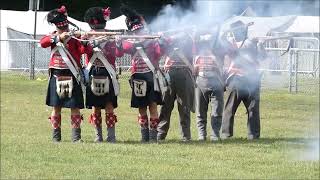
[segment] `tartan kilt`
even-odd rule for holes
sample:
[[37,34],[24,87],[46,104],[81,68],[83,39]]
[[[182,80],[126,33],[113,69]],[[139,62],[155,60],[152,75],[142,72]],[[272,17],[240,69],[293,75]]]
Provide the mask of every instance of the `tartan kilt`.
[[[47,92],[46,101],[46,105],[54,107],[75,108],[83,109],[84,107],[84,101],[82,89],[80,84],[78,84],[75,78],[69,69],[49,69],[50,73],[49,82]],[[54,76],[72,76],[73,82],[73,86],[72,93],[71,97],[67,97],[61,98],[58,95],[56,91],[56,77]]]
[[[135,108],[146,107],[152,103],[153,102],[158,103],[156,104],[161,105],[163,104],[161,92],[154,91],[154,82],[153,73],[151,72],[147,72],[145,73],[136,73],[132,75],[130,80],[129,81],[130,85],[132,89],[131,103],[131,107]],[[133,84],[135,80],[140,81],[145,81],[146,83],[146,91],[145,96],[137,96],[135,92],[134,91],[134,84]]]
[[[113,85],[110,74],[108,72],[106,68],[102,67],[97,67],[93,66],[90,71],[89,74],[89,82],[86,87],[86,106],[89,110],[90,109],[93,107],[98,107],[104,109],[106,105],[106,103],[111,102],[114,108],[117,108],[118,106],[117,100],[117,96],[115,96]],[[107,76],[109,79],[109,92],[101,96],[97,96],[94,94],[93,93],[91,89],[91,75],[96,76]]]

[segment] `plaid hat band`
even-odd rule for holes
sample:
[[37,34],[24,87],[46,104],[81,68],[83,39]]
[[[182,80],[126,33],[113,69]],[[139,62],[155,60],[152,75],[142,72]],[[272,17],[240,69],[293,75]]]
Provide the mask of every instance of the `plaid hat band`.
[[67,20],[60,22],[54,24],[58,27],[63,27],[68,25],[69,24],[68,20]]
[[131,31],[137,30],[138,29],[143,28],[143,25],[141,24],[136,24],[132,26]]

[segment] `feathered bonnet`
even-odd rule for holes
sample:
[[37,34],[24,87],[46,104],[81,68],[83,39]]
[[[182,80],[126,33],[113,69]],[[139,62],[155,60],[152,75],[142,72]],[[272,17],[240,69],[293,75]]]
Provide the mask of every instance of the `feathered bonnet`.
[[47,19],[48,23],[56,24],[54,25],[58,28],[63,28],[68,26],[69,22],[67,19],[68,13],[67,15],[67,10],[65,6],[61,6],[59,9],[55,9],[50,11],[47,16]]
[[92,29],[104,29],[106,24],[106,21],[109,20],[111,12],[110,8],[109,7],[105,8],[99,7],[91,7],[93,8],[89,8],[85,13],[84,17],[84,21],[87,22]]
[[146,28],[146,23],[143,17],[138,13],[134,10],[129,8],[128,6],[124,5],[123,4],[120,8],[121,15],[122,14],[126,16],[126,24],[128,28],[129,31],[134,31],[139,30],[145,28]]

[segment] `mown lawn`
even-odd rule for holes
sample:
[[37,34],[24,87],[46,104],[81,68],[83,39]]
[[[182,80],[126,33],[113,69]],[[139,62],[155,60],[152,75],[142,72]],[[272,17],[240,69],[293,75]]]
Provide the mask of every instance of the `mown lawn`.
[[216,178],[220,179],[231,178],[246,178],[319,179],[319,159],[307,160],[319,151],[319,143],[316,148],[312,145],[319,142],[319,94],[289,94],[285,91],[262,91],[261,98],[262,139],[255,141],[246,141],[246,114],[243,106],[238,110],[236,119],[235,138],[214,144],[209,141],[205,142],[197,142],[197,132],[194,113],[192,117],[192,131],[193,141],[186,143],[180,142],[180,138],[177,112],[175,108],[172,118],[171,128],[166,142],[159,144],[140,144],[139,126],[136,121],[137,110],[129,107],[130,97],[130,89],[126,79],[121,79],[121,95],[119,101],[117,131],[118,143],[114,144],[103,143],[99,144],[93,143],[94,132],[87,120],[90,110],[82,110],[85,120],[82,126],[84,143],[71,143],[71,132],[69,116],[69,110],[63,110],[63,142],[58,144],[51,143],[51,127],[47,119],[51,111],[45,104],[47,81],[32,81],[24,79],[19,76],[14,76],[1,73],[1,178],[6,179],[33,179],[37,178],[54,179],[89,179],[108,178],[135,179],[139,178],[166,179],[193,179]]

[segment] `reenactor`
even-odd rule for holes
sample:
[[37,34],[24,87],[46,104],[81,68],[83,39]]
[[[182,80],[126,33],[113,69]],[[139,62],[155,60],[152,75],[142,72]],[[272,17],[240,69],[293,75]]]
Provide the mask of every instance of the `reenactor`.
[[[120,57],[124,54],[116,47],[115,41],[101,40],[96,40],[98,36],[92,35],[84,38],[90,40],[90,44],[94,47],[92,53],[87,54],[86,68],[89,75],[89,82],[86,88],[86,107],[92,109],[92,113],[89,118],[89,122],[95,127],[96,135],[95,142],[103,142],[102,125],[102,118],[101,109],[105,109],[105,120],[107,131],[106,142],[115,142],[116,140],[115,126],[117,121],[117,117],[113,110],[118,107],[117,98],[119,91],[119,84],[117,78],[115,63],[116,57]],[[89,25],[91,29],[91,32],[106,32],[105,25],[106,27],[106,22],[109,18],[111,13],[110,8],[92,7],[86,11],[84,19]]]
[[266,58],[266,53],[263,44],[256,39],[247,39],[247,27],[242,21],[238,21],[230,25],[231,29],[229,38],[237,49],[233,56],[230,56],[230,62],[227,68],[226,75],[226,102],[224,107],[224,111],[222,125],[222,138],[225,139],[233,136],[234,117],[237,109],[240,103],[243,102],[247,111],[248,116],[248,120],[247,124],[248,128],[248,139],[258,139],[260,136],[260,114],[259,110],[260,94],[261,74],[258,69],[260,61]]
[[49,119],[52,125],[53,131],[53,141],[57,142],[61,141],[61,108],[71,108],[72,142],[77,142],[81,141],[81,128],[80,128],[82,117],[80,113],[80,109],[84,108],[84,103],[82,85],[83,80],[82,80],[80,59],[82,54],[92,51],[92,47],[83,45],[81,42],[70,36],[69,23],[67,19],[67,13],[66,9],[63,5],[61,8],[52,10],[47,14],[47,21],[56,26],[56,31],[43,37],[40,41],[41,46],[44,48],[51,47],[51,53],[49,67],[49,83],[47,92],[46,103],[49,106],[53,107],[52,113]]
[[232,48],[231,44],[226,41],[227,40],[219,37],[219,28],[214,28],[213,32],[204,31],[200,31],[196,34],[195,43],[195,47],[196,51],[194,61],[195,70],[197,87],[195,92],[196,106],[196,113],[198,132],[198,140],[202,141],[206,140],[207,136],[207,115],[209,102],[211,105],[211,113],[210,120],[212,133],[211,136],[211,140],[215,141],[219,140],[220,136],[220,130],[222,121],[223,105],[224,101],[223,97],[224,91],[223,68],[225,56],[232,53]]
[[[164,79],[159,68],[159,61],[162,55],[162,51],[158,39],[131,38],[133,39],[128,39],[118,40],[118,47],[125,53],[130,54],[132,58],[131,63],[132,66],[131,71],[132,77],[131,75],[130,83],[132,90],[131,103],[131,107],[138,108],[138,122],[141,128],[141,141],[143,142],[156,141],[157,137],[157,128],[159,120],[157,105],[162,104],[163,80]],[[147,35],[149,32],[143,17],[134,10],[126,6],[122,6],[120,10],[126,17],[126,22],[129,32],[133,36],[140,36]],[[147,112],[147,108],[149,109],[150,119],[148,117]]]
[[169,77],[170,81],[169,86],[164,95],[164,103],[161,108],[159,117],[160,121],[158,128],[158,140],[164,140],[166,137],[169,129],[170,123],[171,113],[174,107],[174,102],[177,101],[177,105],[179,114],[179,120],[181,129],[182,139],[184,141],[188,141],[191,139],[190,122],[190,111],[194,112],[194,93],[195,83],[193,74],[194,70],[192,63],[193,55],[193,40],[191,34],[184,32],[177,33],[178,34],[161,39],[167,42],[161,44],[165,45],[164,49],[166,50],[166,58],[164,66],[165,71]]

